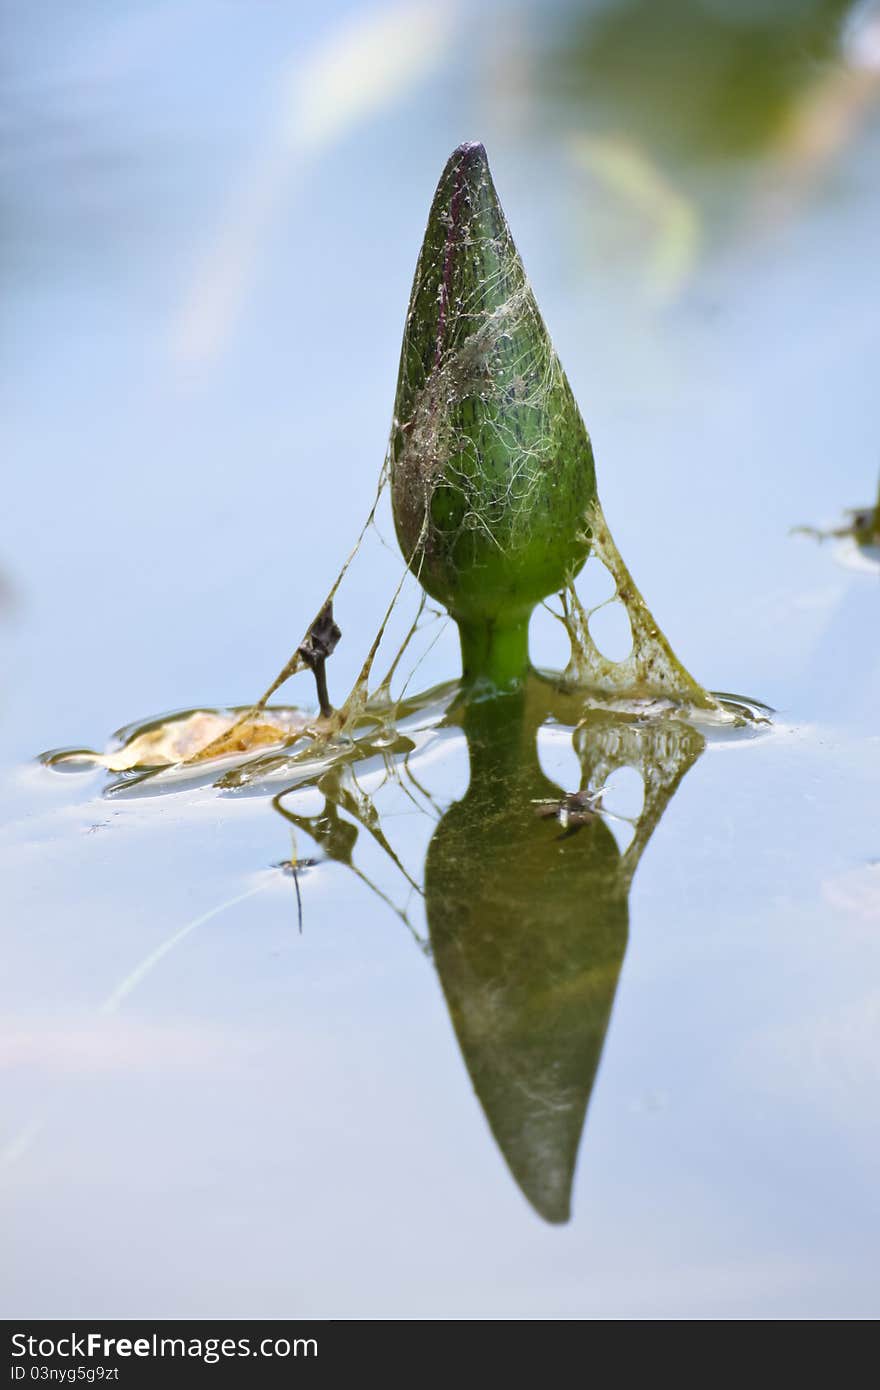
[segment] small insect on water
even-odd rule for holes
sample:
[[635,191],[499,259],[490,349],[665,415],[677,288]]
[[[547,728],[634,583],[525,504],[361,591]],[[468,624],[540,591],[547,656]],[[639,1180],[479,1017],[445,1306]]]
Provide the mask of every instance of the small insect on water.
[[284,873],[290,875],[293,879],[296,893],[298,920],[298,931],[301,936],[303,928],[303,913],[299,877],[301,871],[315,866],[319,861],[314,858],[298,858],[293,847],[290,859],[278,862],[272,866],[279,869]]
[[542,819],[555,818],[562,827],[563,835],[557,838],[564,838],[576,833],[579,829],[597,819],[602,814],[603,808],[602,799],[604,788],[597,791],[584,790],[566,794],[559,800],[534,800],[535,814]]

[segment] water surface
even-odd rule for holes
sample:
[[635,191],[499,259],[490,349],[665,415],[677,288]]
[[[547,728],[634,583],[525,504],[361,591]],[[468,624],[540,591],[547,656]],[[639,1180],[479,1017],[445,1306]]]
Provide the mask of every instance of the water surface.
[[[495,5],[477,20],[454,6],[249,12],[205,1],[184,7],[92,4],[23,7],[12,24],[4,144],[7,468],[2,543],[2,747],[4,1308],[9,1316],[658,1317],[877,1316],[880,921],[878,580],[789,528],[829,522],[875,497],[877,314],[871,291],[880,205],[871,5],[676,3],[665,40],[643,4]],[[486,777],[482,734],[451,719],[410,731],[417,788],[397,780],[378,749],[329,800],[313,789],[277,798],[284,779],[225,793],[207,781],[150,795],[105,795],[106,773],[50,773],[34,755],[59,744],[101,747],[113,728],[175,708],[231,706],[252,700],[297,643],[369,510],[387,438],[404,309],[433,186],[450,149],[468,137],[485,141],[513,232],[592,435],[604,508],[626,562],[685,663],[709,687],[755,695],[778,711],[761,738],[672,738],[673,785],[646,840],[627,861],[642,790],[632,765],[610,780],[606,816],[566,831],[532,804],[574,792],[597,765],[596,737],[578,757],[565,721],[521,716],[515,772]],[[351,681],[400,567],[389,529],[337,606],[336,690]],[[421,691],[456,676],[455,633],[444,629],[417,673]],[[536,662],[565,661],[549,619],[532,633]],[[289,862],[295,836],[303,912],[302,934]],[[520,914],[497,909],[499,880]],[[289,698],[311,700],[306,675]]]

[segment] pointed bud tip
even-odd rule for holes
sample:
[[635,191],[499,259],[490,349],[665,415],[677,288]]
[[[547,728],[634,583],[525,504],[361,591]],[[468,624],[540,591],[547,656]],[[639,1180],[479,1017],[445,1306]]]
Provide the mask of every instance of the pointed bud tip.
[[453,165],[462,170],[468,172],[488,170],[488,161],[484,145],[480,142],[475,142],[468,141],[461,144],[454,150],[447,165]]

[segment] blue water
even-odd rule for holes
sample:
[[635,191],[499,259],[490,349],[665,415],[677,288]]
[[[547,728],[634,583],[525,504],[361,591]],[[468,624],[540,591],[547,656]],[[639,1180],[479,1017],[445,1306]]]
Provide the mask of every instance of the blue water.
[[[10,1316],[643,1317],[876,1317],[880,965],[878,572],[841,565],[835,547],[788,535],[796,523],[828,524],[875,496],[877,315],[874,299],[880,127],[870,81],[850,82],[834,43],[809,57],[787,101],[792,122],[817,109],[839,134],[828,150],[794,140],[709,154],[651,138],[621,105],[611,146],[586,160],[576,137],[610,137],[606,107],[552,81],[573,18],[566,6],[493,5],[477,18],[451,6],[235,7],[43,3],[12,16],[2,144],[7,332],[2,570],[2,1094],[3,1309]],[[629,898],[629,940],[580,1149],[570,1223],[550,1226],[531,1209],[505,1167],[469,1081],[432,962],[394,910],[339,864],[302,873],[303,934],[290,877],[271,867],[291,854],[290,830],[263,795],[223,797],[209,785],[165,796],[106,799],[101,773],[62,777],[33,761],[51,745],[102,745],[116,727],[169,709],[250,701],[295,647],[369,510],[386,445],[405,305],[431,194],[449,150],[463,139],[482,138],[516,239],[593,438],[602,503],[620,549],[679,654],[706,685],[756,696],[777,709],[773,730],[754,740],[712,742],[677,790],[640,863]],[[378,544],[338,603],[337,690],[354,676],[400,565]],[[421,772],[443,809],[467,787],[467,749],[451,730],[422,754]],[[418,877],[433,824],[394,801],[383,826]],[[360,864],[423,922],[378,849],[359,836]],[[423,686],[456,675],[456,641],[447,629],[418,674]],[[558,658],[549,624],[533,634],[536,660]],[[613,6],[580,7],[587,27]]]

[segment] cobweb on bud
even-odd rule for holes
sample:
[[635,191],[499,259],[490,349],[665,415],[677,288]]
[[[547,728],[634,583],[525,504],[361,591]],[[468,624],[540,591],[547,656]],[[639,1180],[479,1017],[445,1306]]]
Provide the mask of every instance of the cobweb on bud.
[[[598,498],[584,517],[593,546],[588,563],[599,562],[607,569],[615,585],[613,596],[592,608],[585,608],[572,579],[560,596],[562,612],[546,606],[565,627],[571,646],[570,660],[562,676],[563,684],[584,691],[586,696],[607,702],[662,701],[724,716],[722,702],[699,684],[679,661],[636,586],[612,538]],[[633,641],[629,654],[621,660],[612,660],[601,653],[590,632],[590,616],[615,600],[623,604],[630,626]]]
[[[443,351],[420,389],[409,388],[405,357],[403,362],[401,394],[411,394],[415,403],[407,420],[395,422],[399,443],[394,468],[395,506],[399,514],[402,534],[409,538],[417,559],[433,543],[428,523],[438,487],[457,494],[459,523],[444,536],[444,549],[454,551],[461,536],[469,532],[485,538],[497,551],[513,553],[529,544],[534,527],[535,505],[559,450],[555,416],[547,406],[569,390],[559,360],[543,330],[531,287],[522,275],[503,302],[489,312],[479,306],[483,295],[475,291],[456,305],[457,318],[474,326],[459,346]],[[470,431],[461,423],[470,402],[479,403],[482,461]],[[484,460],[495,458],[514,461],[513,465],[486,473]]]
[[[614,598],[624,606],[632,630],[632,650],[624,659],[615,662],[602,654],[590,633],[590,616],[597,610],[584,607],[573,578],[560,595],[561,613],[547,605],[567,631],[571,649],[568,664],[557,680],[563,688],[583,694],[585,707],[595,704],[645,715],[674,712],[723,721],[733,717],[722,702],[700,685],[679,661],[643,599],[613,541],[598,500],[584,516],[584,525],[591,538],[591,562],[605,565],[615,584]],[[408,692],[422,656],[415,652],[415,665],[396,694],[393,684],[427,616],[438,617],[422,592],[414,617],[379,678],[374,680],[374,670],[388,627],[410,576],[405,566],[347,697],[326,717],[317,716],[296,733],[316,747],[351,735],[361,721],[379,719],[392,728],[404,693]],[[191,755],[190,760],[204,761],[222,755],[239,735],[251,729],[258,733],[270,699],[285,682],[307,665],[302,653],[314,626],[313,622],[298,647],[257,701],[218,739]],[[376,499],[357,541],[314,620],[335,601],[349,569],[376,520],[376,512],[387,483],[387,470],[383,470]]]

